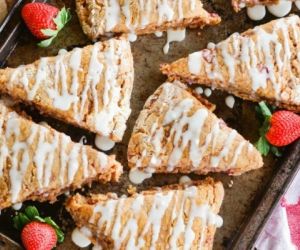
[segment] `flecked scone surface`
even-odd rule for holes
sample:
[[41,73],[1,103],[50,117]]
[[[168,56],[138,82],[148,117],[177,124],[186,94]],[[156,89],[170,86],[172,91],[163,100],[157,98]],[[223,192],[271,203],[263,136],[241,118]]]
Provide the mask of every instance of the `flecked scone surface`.
[[166,64],[161,67],[162,72],[172,78],[179,78],[189,83],[193,82],[215,87],[232,93],[244,99],[255,101],[265,100],[281,107],[298,112],[300,112],[300,59],[299,54],[300,46],[299,42],[300,34],[300,19],[296,14],[292,16],[275,20],[261,26],[258,26],[241,34],[235,33],[226,40],[215,45],[210,43],[206,49],[189,55],[189,57],[181,59],[170,64]]
[[115,141],[121,141],[126,128],[126,122],[131,112],[130,105],[130,98],[132,90],[134,77],[133,62],[130,45],[128,41],[124,38],[119,38],[97,43],[83,48],[76,48],[70,52],[62,50],[57,57],[42,58],[32,64],[21,66],[15,69],[9,68],[0,71],[0,91],[8,94],[14,98],[35,105],[42,112],[71,124],[110,138]]
[[158,31],[165,31],[170,28],[195,27],[202,27],[206,25],[214,25],[220,23],[220,17],[216,14],[209,13],[203,9],[203,6],[200,0],[190,0],[178,1],[168,0],[164,1],[158,0],[147,0],[143,1],[135,0],[98,1],[88,0],[76,0],[77,13],[84,32],[90,39],[96,39],[108,32],[144,34],[151,33]]
[[[139,245],[138,249],[212,249],[214,236],[217,227],[222,226],[222,220],[217,214],[221,206],[224,194],[224,190],[221,182],[213,182],[211,178],[207,180],[186,185],[176,185],[163,187],[162,189],[147,191],[128,197],[118,198],[115,194],[105,195],[95,195],[87,198],[78,194],[70,198],[67,202],[66,207],[75,221],[78,227],[83,227],[88,228],[91,232],[93,242],[102,244],[104,249],[136,249]],[[98,237],[98,241],[94,236]]]
[[79,188],[83,185],[94,180],[106,182],[113,181],[117,181],[122,173],[122,165],[116,161],[113,156],[108,156],[89,147],[81,144],[72,142],[69,137],[48,127],[36,124],[29,120],[22,117],[0,102],[0,209],[28,200],[49,201],[55,201],[56,196],[70,189]]
[[225,123],[205,107],[201,102],[188,92],[175,84],[169,83],[164,83],[147,101],[136,122],[128,147],[128,157],[129,167],[152,173],[166,173],[173,172],[188,173],[193,172],[201,174],[224,171],[234,175],[238,175],[249,170],[259,168],[263,165],[262,158],[258,151],[247,141],[234,130],[227,127]]

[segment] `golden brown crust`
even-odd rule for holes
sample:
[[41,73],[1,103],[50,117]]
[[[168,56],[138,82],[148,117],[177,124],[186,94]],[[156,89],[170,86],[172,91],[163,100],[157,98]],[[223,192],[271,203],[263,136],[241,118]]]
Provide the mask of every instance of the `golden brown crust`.
[[197,83],[215,87],[233,94],[243,99],[254,101],[259,101],[264,100],[279,107],[291,110],[296,112],[300,112],[300,69],[297,57],[300,48],[296,38],[300,36],[300,20],[298,16],[292,16],[275,20],[261,26],[256,27],[241,34],[235,33],[226,40],[201,51],[190,54],[189,57],[180,59],[170,64],[165,64],[161,65],[161,69],[162,73],[167,75],[171,81],[175,79],[190,83]]
[[0,128],[1,132],[0,141],[0,209],[8,207],[13,204],[22,202],[26,200],[51,201],[55,201],[58,195],[69,190],[79,188],[94,181],[100,181],[104,182],[117,181],[122,173],[122,165],[116,161],[114,156],[108,156],[89,147],[81,144],[72,142],[68,136],[54,130],[47,126],[42,126],[22,117],[9,108],[0,103]]
[[[70,198],[66,203],[66,207],[75,221],[78,227],[85,227],[92,231],[92,242],[101,244],[108,249],[114,248],[123,249],[133,246],[132,242],[137,245],[143,239],[143,244],[140,249],[149,249],[151,245],[156,249],[167,249],[176,246],[176,249],[181,249],[191,243],[184,236],[177,225],[178,221],[184,216],[183,226],[187,235],[190,236],[189,227],[193,232],[191,238],[195,237],[189,249],[198,249],[201,245],[202,249],[212,249],[213,242],[216,226],[220,226],[220,217],[216,215],[219,211],[224,195],[224,190],[223,185],[219,182],[215,182],[210,177],[205,180],[183,185],[172,185],[146,191],[124,198],[118,198],[116,194],[98,195],[93,195],[89,197],[85,197],[78,194]],[[102,224],[99,219],[103,216],[99,211],[109,205],[111,210],[117,209],[110,214],[111,217],[101,218]],[[122,241],[120,234],[115,240],[112,230],[116,233],[120,228],[120,232],[132,229],[130,236],[126,237],[126,234]],[[147,230],[146,223],[153,223],[159,227],[159,231]],[[102,222],[109,219],[110,226],[108,228]],[[209,212],[212,220],[208,223],[207,216]],[[118,225],[118,214],[123,219]],[[156,206],[156,213],[151,212],[153,206]],[[208,209],[206,213],[201,213],[200,209]],[[200,213],[201,220],[193,213]],[[131,227],[126,229],[126,223],[130,223]],[[137,223],[137,231],[135,236],[135,223]],[[188,224],[190,221],[193,226],[190,228]],[[118,210],[118,208],[122,203],[122,209]],[[155,222],[152,221],[154,215],[156,218]],[[146,236],[142,237],[136,236],[141,234]],[[159,232],[156,239],[155,232]],[[176,236],[177,230],[180,234]],[[118,204],[115,208],[113,204]],[[185,211],[183,215],[180,211]],[[164,203],[166,206],[163,210]]]
[[35,106],[43,113],[71,124],[88,130],[103,136],[109,137],[114,141],[121,141],[126,127],[126,122],[131,112],[130,105],[130,98],[132,90],[134,76],[133,61],[129,42],[124,38],[110,40],[85,47],[81,49],[76,48],[72,51],[67,53],[62,51],[58,56],[54,57],[43,58],[31,64],[14,69],[8,68],[0,71],[0,92],[8,94],[16,100]]
[[279,2],[279,0],[232,0],[232,5],[235,11],[237,12],[241,10],[242,8],[247,7],[251,7],[257,5],[264,5],[275,4]]
[[[126,8],[128,0],[125,1],[117,0],[121,13],[118,17],[118,19],[113,27],[107,27],[107,1],[80,0],[76,0],[76,8],[79,19],[84,32],[90,39],[94,40],[99,38],[100,36],[110,32],[119,33],[127,33],[132,32],[138,35],[153,33],[157,31],[165,31],[171,28],[175,29],[188,27],[193,28],[201,28],[206,25],[215,25],[219,23],[221,19],[217,14],[209,13],[203,9],[202,4],[200,0],[195,0],[195,8],[191,7],[190,0],[182,1],[182,14],[179,13],[177,6],[173,1],[169,1],[169,7],[172,11],[173,15],[171,20],[165,20],[159,22],[158,4],[157,0],[151,0],[150,7],[146,1],[144,2],[145,6],[140,6],[138,0],[130,0],[129,11],[131,20],[129,25],[127,22],[125,13],[123,9]],[[115,19],[111,16],[109,16],[110,19]],[[141,23],[146,22],[146,25]]]
[[[228,128],[224,122],[219,119],[200,102],[188,92],[179,87],[175,84],[169,83],[165,83],[155,91],[155,92],[147,101],[136,122],[128,147],[128,163],[130,168],[152,173],[187,173],[194,172],[198,174],[206,174],[209,172],[227,172],[232,175],[239,175],[250,170],[262,167],[263,163],[261,155],[253,146],[234,130]],[[173,116],[177,118],[173,122],[166,122]]]

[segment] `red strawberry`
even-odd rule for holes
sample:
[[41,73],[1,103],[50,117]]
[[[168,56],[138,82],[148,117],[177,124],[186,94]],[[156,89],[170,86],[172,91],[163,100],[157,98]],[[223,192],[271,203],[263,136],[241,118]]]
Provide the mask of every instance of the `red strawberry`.
[[51,5],[44,3],[27,3],[23,8],[21,13],[22,17],[26,24],[29,29],[34,36],[39,39],[47,39],[39,44],[40,46],[45,47],[49,46],[54,38],[56,37],[58,33],[65,25],[71,18],[69,10],[64,8],[61,10]]
[[292,112],[288,111],[277,111],[272,114],[272,110],[274,110],[274,107],[269,108],[268,105],[263,102],[260,102],[256,110],[264,120],[262,125],[259,130],[260,136],[259,140],[255,144],[260,153],[265,156],[271,151],[275,156],[279,157],[282,155],[281,150],[276,147],[282,147],[287,145],[298,139],[300,136],[300,116]]
[[35,221],[33,221],[26,225],[23,229],[21,233],[21,236],[22,242],[26,250],[49,250],[53,249],[56,245],[57,239],[56,230],[55,232],[54,228],[47,224]]
[[300,137],[300,117],[296,114],[289,111],[277,111],[271,116],[270,121],[270,127],[267,133],[266,134],[266,138],[269,142],[271,144],[278,147],[285,146],[291,143],[296,140]]
[[28,206],[23,213],[18,213],[13,219],[13,223],[15,228],[21,231],[21,236],[22,242],[24,246],[27,250],[51,250],[56,246],[57,242],[62,243],[64,239],[64,234],[57,224],[49,217],[42,218],[39,213],[35,206]]
[[23,7],[22,12],[22,17],[24,20],[29,29],[34,36],[40,39],[44,39],[49,37],[41,32],[42,29],[51,29],[55,30],[56,29],[56,25],[53,20],[57,15],[59,11],[59,9],[53,6],[43,3],[28,3]]

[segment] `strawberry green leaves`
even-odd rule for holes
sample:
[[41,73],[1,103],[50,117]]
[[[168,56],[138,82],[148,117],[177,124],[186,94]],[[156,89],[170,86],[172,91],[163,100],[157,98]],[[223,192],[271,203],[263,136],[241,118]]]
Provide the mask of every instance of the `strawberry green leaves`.
[[56,30],[50,29],[42,29],[41,31],[45,36],[49,37],[49,38],[38,43],[38,46],[46,48],[44,47],[46,47],[50,46],[53,40],[55,39],[58,34],[71,19],[71,17],[70,10],[63,7],[58,14],[53,20],[56,25]]
[[261,128],[259,130],[260,139],[257,141],[255,145],[256,147],[263,156],[267,156],[269,154],[270,150],[275,156],[279,157],[282,155],[281,154],[280,150],[276,147],[270,144],[266,138],[266,133],[269,131],[270,127],[270,120],[272,116],[272,112],[276,109],[272,107],[269,108],[265,102],[260,102],[256,109],[260,119],[263,121],[262,124]]
[[57,241],[61,244],[64,240],[64,234],[63,232],[57,224],[49,217],[42,218],[39,213],[36,207],[32,206],[28,206],[25,210],[24,213],[18,213],[13,219],[13,224],[16,229],[20,231],[28,224],[33,221],[36,221],[50,225],[55,230],[57,237]]

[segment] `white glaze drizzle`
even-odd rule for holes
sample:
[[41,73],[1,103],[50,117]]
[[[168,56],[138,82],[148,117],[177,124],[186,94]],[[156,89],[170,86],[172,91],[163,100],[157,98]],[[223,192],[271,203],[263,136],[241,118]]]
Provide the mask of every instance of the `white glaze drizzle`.
[[[205,72],[209,78],[213,81],[217,79],[224,81],[221,70],[219,68],[219,63],[217,59],[217,53],[222,59],[228,70],[229,76],[229,82],[235,86],[237,65],[241,65],[243,69],[250,77],[252,85],[252,90],[254,95],[260,88],[265,89],[268,85],[268,83],[272,84],[274,95],[277,101],[285,101],[289,98],[298,105],[300,102],[300,93],[297,87],[300,81],[298,77],[292,72],[292,58],[290,38],[292,35],[296,41],[299,35],[299,16],[293,16],[276,20],[272,31],[265,31],[262,27],[258,26],[252,30],[255,35],[255,41],[252,37],[235,33],[226,40],[220,43],[213,49],[211,46],[204,50],[189,55],[188,60],[188,66],[191,73],[196,75]],[[291,72],[291,88],[295,89],[294,93],[286,92],[283,88],[282,83],[283,71],[287,71]],[[279,72],[275,72],[275,64],[278,69]],[[282,38],[280,38],[279,33],[282,33]]]
[[186,35],[186,29],[181,29],[177,30],[169,29],[167,32],[167,41],[163,49],[164,53],[164,54],[168,54],[171,42],[180,42],[184,40]]
[[[87,122],[100,134],[107,136],[114,132],[118,138],[122,136],[127,125],[121,125],[116,128],[113,124],[115,116],[120,115],[123,117],[129,116],[130,112],[129,104],[121,108],[118,105],[121,99],[125,102],[129,97],[125,97],[121,96],[121,87],[118,82],[119,60],[122,58],[123,52],[129,46],[126,40],[120,40],[110,39],[104,51],[102,43],[95,43],[90,50],[90,57],[87,69],[87,73],[82,80],[82,55],[83,49],[76,48],[69,53],[63,50],[53,59],[41,58],[35,74],[35,83],[31,86],[28,81],[33,75],[23,65],[13,71],[8,85],[13,91],[14,85],[18,85],[24,89],[28,99],[33,100],[40,97],[38,95],[44,91],[51,101],[54,108],[61,111],[72,110],[74,119],[80,124]],[[99,95],[102,82],[104,82],[104,90],[103,97]],[[87,115],[87,107],[93,104],[93,111]],[[84,80],[83,89],[78,88],[80,87],[79,76],[83,82]],[[122,64],[127,62],[123,58]]]
[[[43,126],[32,123],[27,129],[29,130],[26,139],[21,129],[21,125],[24,130],[24,121],[17,113],[9,111],[0,103],[0,111],[1,115],[0,122],[2,134],[1,140],[0,157],[1,168],[0,179],[8,158],[10,159],[11,165],[8,172],[10,187],[10,200],[13,204],[21,201],[19,198],[20,192],[22,191],[24,178],[30,174],[28,170],[30,167],[32,172],[36,177],[38,185],[37,189],[31,191],[41,193],[48,188],[53,188],[54,183],[60,182],[60,187],[64,187],[72,183],[81,166],[84,178],[88,177],[91,171],[88,165],[88,157],[85,148],[79,144],[74,144],[70,145],[71,141],[69,137],[59,133],[49,133],[49,129]],[[99,162],[101,169],[107,165],[107,156],[99,152]],[[60,167],[58,180],[53,180],[54,168],[55,164],[59,164]],[[36,142],[36,147],[34,150],[31,146]],[[60,159],[59,163],[54,163]],[[79,161],[82,164],[79,166]]]
[[[188,158],[191,162],[190,165],[191,171],[199,170],[203,157],[207,156],[211,157],[211,163],[212,167],[219,167],[221,160],[225,158],[227,162],[231,159],[235,163],[238,159],[240,155],[240,144],[243,143],[238,141],[233,150],[234,154],[233,158],[228,159],[232,144],[236,140],[237,132],[232,130],[219,149],[220,145],[216,145],[217,139],[221,130],[221,120],[215,120],[211,126],[211,130],[205,135],[205,142],[199,143],[203,132],[203,128],[207,126],[206,120],[209,115],[209,111],[205,108],[199,108],[191,114],[191,110],[195,107],[195,100],[191,98],[186,98],[176,102],[171,101],[176,97],[180,96],[182,90],[173,84],[165,83],[161,95],[165,97],[161,101],[168,100],[164,105],[168,108],[164,112],[162,126],[158,126],[159,123],[154,121],[149,136],[145,138],[145,143],[151,147],[151,154],[145,149],[137,159],[134,171],[139,170],[148,175],[154,172],[156,168],[162,165],[161,159],[161,155],[168,155],[167,167],[167,171],[173,171],[182,159],[184,153],[186,149],[188,153]],[[171,152],[166,148],[162,146],[162,139],[167,140],[164,144],[172,143],[172,148]],[[151,157],[147,167],[140,164],[147,157]],[[170,127],[167,138],[165,135],[164,127]],[[208,146],[213,156],[207,155]],[[216,155],[213,155],[217,152],[220,152]],[[144,178],[140,178],[142,182]]]
[[[140,0],[136,1],[137,6],[138,10],[138,16],[136,13],[132,13],[132,0],[124,0],[121,5],[120,2],[116,0],[106,0],[105,23],[105,32],[112,32],[116,26],[120,24],[124,16],[126,26],[128,30],[131,35],[135,35],[136,30],[144,28],[148,25],[154,21],[152,16],[156,16],[158,25],[160,25],[164,22],[171,21],[175,19],[183,19],[184,17],[184,9],[183,0],[177,0],[173,1],[165,0]],[[185,12],[194,11],[196,7],[196,0],[184,0],[189,2],[189,9],[185,11]],[[90,23],[95,24],[96,20],[92,18]],[[92,12],[90,16],[94,16]]]
[[[171,209],[171,220],[174,225],[170,231],[170,236],[169,245],[170,249],[176,249],[178,245],[178,241],[183,233],[183,249],[190,249],[192,243],[196,240],[198,245],[202,243],[195,238],[193,226],[196,219],[200,219],[203,228],[202,232],[206,231],[208,226],[221,227],[223,222],[220,216],[213,212],[212,208],[207,204],[197,204],[196,199],[199,194],[197,189],[194,185],[181,190],[172,190],[164,193],[160,191],[156,192],[152,197],[151,206],[147,211],[147,219],[145,224],[140,228],[141,224],[139,223],[141,211],[145,202],[145,197],[141,194],[137,194],[132,200],[128,209],[124,210],[125,201],[129,198],[124,197],[117,199],[110,199],[103,204],[99,203],[95,206],[91,217],[89,223],[95,224],[99,227],[99,232],[109,237],[111,237],[114,243],[114,249],[124,248],[129,250],[140,249],[145,245],[145,237],[151,231],[151,238],[149,244],[149,249],[156,249],[160,231],[165,226],[162,222],[167,210]],[[127,213],[127,220],[121,222],[122,214]],[[192,204],[187,212],[186,210],[188,202]],[[130,235],[129,239],[125,246],[125,240]],[[200,235],[201,240],[206,235]]]

